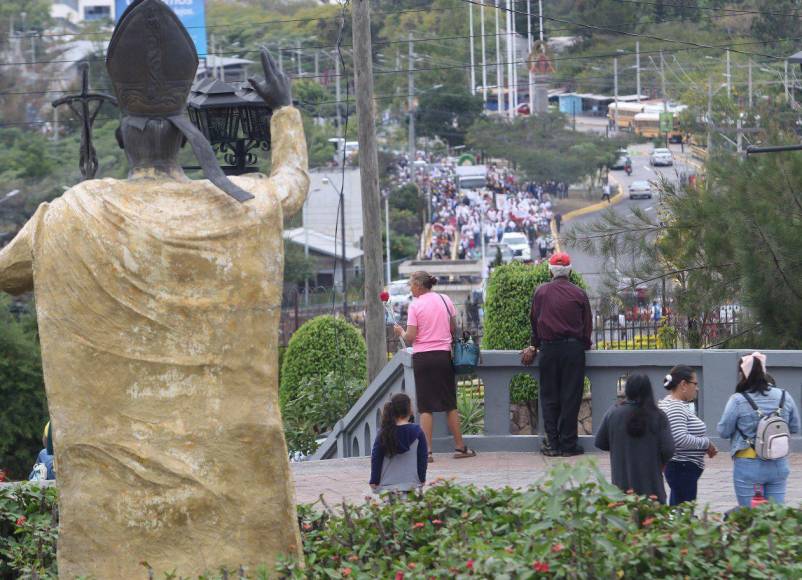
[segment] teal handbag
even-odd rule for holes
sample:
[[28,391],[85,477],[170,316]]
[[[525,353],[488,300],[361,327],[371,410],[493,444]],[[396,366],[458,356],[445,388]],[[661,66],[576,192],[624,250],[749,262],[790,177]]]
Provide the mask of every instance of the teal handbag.
[[[463,332],[462,338],[455,339],[452,346],[452,365],[456,375],[465,375],[474,374],[479,363],[480,359],[480,349],[468,332]],[[444,298],[438,294],[443,302],[450,319],[451,315],[450,311]]]

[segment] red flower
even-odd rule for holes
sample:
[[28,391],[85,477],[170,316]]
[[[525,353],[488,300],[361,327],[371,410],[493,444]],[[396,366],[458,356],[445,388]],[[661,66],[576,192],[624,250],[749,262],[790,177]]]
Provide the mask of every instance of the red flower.
[[545,573],[549,572],[550,569],[548,563],[541,561],[535,561],[532,566],[535,571],[539,573]]
[[346,559],[351,562],[355,562],[359,560],[360,558],[356,554],[352,554]]
[[352,573],[352,569],[350,567],[346,567],[342,569],[341,572],[343,576],[348,576]]
[[643,520],[642,525],[643,527],[647,527],[651,525],[655,520],[655,518],[653,517],[647,517],[647,518]]
[[434,519],[433,521],[432,519],[432,524],[435,525],[442,525],[444,522],[442,520],[438,519]]
[[413,526],[414,529],[420,529],[424,527],[425,527],[425,523],[421,522],[416,522]]
[[648,496],[650,500],[656,501],[658,500],[658,496],[654,494],[652,494]]
[[305,522],[305,523],[302,524],[302,529],[305,531],[311,531],[313,526],[310,524]]
[[395,576],[395,580],[404,580],[404,573],[400,571],[398,571]]
[[417,564],[415,562],[411,562],[407,564],[408,569],[413,570],[416,568]]
[[6,481],[6,479],[7,475],[5,470],[0,470],[0,482],[2,482]]
[[466,562],[466,568],[470,570],[473,570],[474,568],[474,560],[471,559]]
[[16,520],[16,524],[17,526],[21,526],[25,524],[27,520],[27,517],[25,516],[21,516]]
[[558,553],[565,549],[564,545],[560,543],[557,543],[551,547],[551,552],[554,553]]
[[381,301],[386,303],[387,302],[388,302],[390,298],[390,294],[386,290],[381,292],[379,296]]

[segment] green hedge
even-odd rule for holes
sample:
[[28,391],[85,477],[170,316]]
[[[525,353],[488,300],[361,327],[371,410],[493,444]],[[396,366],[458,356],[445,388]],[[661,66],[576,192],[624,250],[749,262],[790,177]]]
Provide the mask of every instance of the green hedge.
[[341,318],[326,315],[317,317],[303,324],[292,336],[283,357],[280,384],[280,401],[283,410],[289,400],[297,398],[300,388],[311,379],[324,378],[332,373],[338,378],[342,377],[367,383],[366,354],[366,344],[359,330]]
[[[482,348],[490,350],[520,350],[529,345],[531,333],[530,314],[531,301],[535,288],[551,279],[547,261],[534,266],[515,262],[493,268],[488,284],[484,310],[485,322]],[[517,375],[511,383],[511,402],[517,404],[525,404],[537,399],[537,381],[530,375]],[[582,288],[588,288],[579,273],[572,272],[570,280]]]

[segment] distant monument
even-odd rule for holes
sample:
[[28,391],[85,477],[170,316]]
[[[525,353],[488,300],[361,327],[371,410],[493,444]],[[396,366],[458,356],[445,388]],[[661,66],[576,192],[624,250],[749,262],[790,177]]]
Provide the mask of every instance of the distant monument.
[[545,113],[548,109],[548,86],[552,75],[555,71],[551,57],[548,55],[546,43],[536,39],[533,44],[532,49],[527,59],[528,67],[534,78],[534,108],[533,113]]
[[[35,292],[48,402],[53,425],[60,497],[59,576],[71,579],[80,575],[101,580],[147,578],[146,562],[158,578],[175,569],[183,577],[196,577],[204,571],[273,564],[280,554],[301,555],[292,481],[277,399],[278,339],[283,266],[282,217],[300,210],[308,190],[307,155],[300,114],[291,105],[289,82],[265,51],[262,58],[266,81],[251,83],[272,110],[272,174],[229,179],[221,171],[210,145],[183,114],[198,62],[191,39],[172,11],[160,0],[135,0],[120,19],[109,47],[107,65],[123,116],[118,136],[131,164],[128,180],[85,180],[51,203],[43,203],[11,243],[0,252],[0,289],[10,293]],[[177,163],[178,150],[187,139],[210,181],[190,181]]]

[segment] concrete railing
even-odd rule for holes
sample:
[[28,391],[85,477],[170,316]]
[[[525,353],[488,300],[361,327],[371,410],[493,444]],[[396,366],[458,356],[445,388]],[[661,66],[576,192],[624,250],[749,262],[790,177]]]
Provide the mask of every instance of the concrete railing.
[[[663,379],[673,365],[688,365],[696,370],[700,384],[700,392],[697,410],[720,449],[728,449],[728,442],[716,439],[716,426],[737,381],[737,366],[739,359],[745,352],[733,350],[645,350],[641,351],[592,351],[587,353],[586,375],[591,384],[593,428],[594,433],[607,409],[618,400],[619,391],[628,375],[639,373],[647,374],[651,379],[656,399],[664,396]],[[396,392],[405,392],[415,401],[415,387],[411,356],[407,351],[398,353],[373,382],[349,413],[338,423],[330,436],[314,455],[313,459],[339,458],[369,455],[379,426],[382,405]],[[522,373],[532,374],[537,380],[539,374],[536,367],[522,367],[518,351],[484,351],[477,374],[484,384],[484,434],[465,437],[467,444],[480,451],[529,452],[539,450],[541,435],[511,435],[509,384],[513,377]],[[779,387],[786,389],[798,405],[802,396],[802,351],[766,351],[768,359],[767,367]],[[444,416],[435,414],[434,451],[449,452],[453,446],[446,430]],[[579,441],[587,451],[594,450],[592,436],[582,436]],[[802,436],[796,435],[793,442],[793,451],[802,451]],[[538,420],[538,426],[542,431],[542,420]]]

